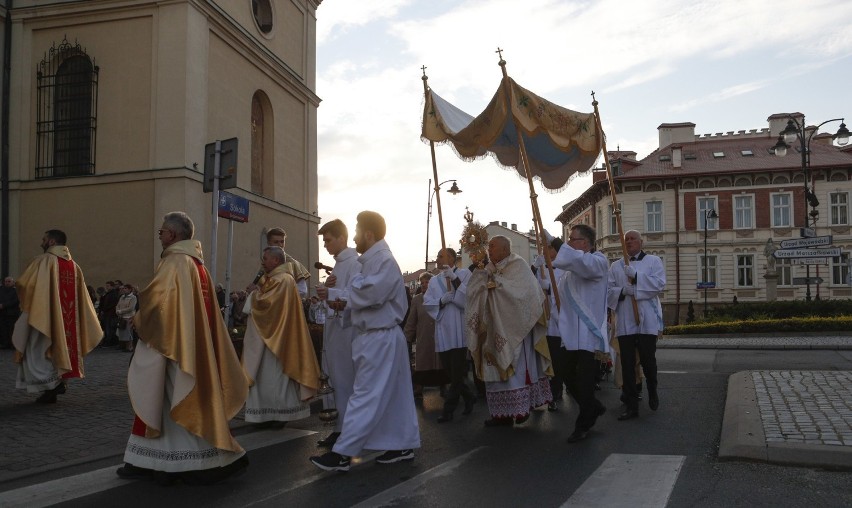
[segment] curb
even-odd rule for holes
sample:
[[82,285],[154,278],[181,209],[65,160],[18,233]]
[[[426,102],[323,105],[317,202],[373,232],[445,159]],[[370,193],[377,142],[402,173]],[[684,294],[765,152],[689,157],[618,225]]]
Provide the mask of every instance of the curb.
[[743,371],[732,374],[729,378],[718,456],[720,460],[749,460],[784,465],[819,467],[835,470],[852,470],[852,451],[849,447],[818,444],[780,443],[767,443],[759,411],[754,384],[750,371]]

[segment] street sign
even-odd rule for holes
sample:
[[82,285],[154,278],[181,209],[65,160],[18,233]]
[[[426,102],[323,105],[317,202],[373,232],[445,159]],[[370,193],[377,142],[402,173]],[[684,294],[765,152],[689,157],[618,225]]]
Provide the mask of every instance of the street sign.
[[822,257],[837,257],[841,255],[841,248],[832,248],[814,249],[801,248],[797,249],[782,249],[776,250],[772,255],[777,259],[801,258]]
[[822,284],[823,280],[821,277],[793,277],[792,281],[794,285]]
[[825,236],[821,236],[797,239],[785,240],[780,242],[780,248],[784,249],[825,246],[832,245],[832,235]]
[[[238,138],[233,138],[221,141],[220,163],[219,174],[219,190],[227,189],[236,187],[237,183],[237,170]],[[203,192],[213,192],[213,183],[215,152],[216,142],[205,145]]]
[[249,218],[249,200],[245,198],[222,191],[220,194],[218,209],[218,216],[230,220],[243,223],[248,222]]
[[805,228],[800,228],[800,236],[803,238],[807,238],[816,237],[816,232],[814,228],[810,228],[804,227]]
[[830,258],[819,258],[797,258],[789,259],[788,261],[790,265],[829,265]]
[[715,289],[717,283],[713,282],[697,282],[696,287],[697,285],[697,289]]

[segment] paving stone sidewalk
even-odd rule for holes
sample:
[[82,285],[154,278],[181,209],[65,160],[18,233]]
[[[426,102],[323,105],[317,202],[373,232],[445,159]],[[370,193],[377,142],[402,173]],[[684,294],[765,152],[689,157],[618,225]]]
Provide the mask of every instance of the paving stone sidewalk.
[[731,349],[786,349],[807,350],[812,349],[835,350],[852,350],[852,336],[842,335],[834,336],[824,335],[780,335],[750,336],[665,336],[658,341],[657,347],[662,349],[669,348]]

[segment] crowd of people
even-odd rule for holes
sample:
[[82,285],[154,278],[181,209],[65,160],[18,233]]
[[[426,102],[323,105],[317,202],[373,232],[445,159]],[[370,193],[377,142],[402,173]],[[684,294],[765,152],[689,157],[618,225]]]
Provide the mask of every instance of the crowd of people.
[[[436,422],[449,425],[463,401],[462,416],[470,415],[483,397],[489,414],[484,427],[523,425],[538,406],[556,412],[567,391],[578,412],[568,443],[584,440],[606,408],[596,395],[602,357],[615,358],[623,405],[618,420],[638,418],[641,375],[645,377],[650,410],[660,407],[654,348],[663,324],[659,296],[666,283],[661,259],[643,251],[639,232],[625,233],[626,257],[611,264],[596,248],[595,229],[575,224],[565,242],[544,230],[545,250],[531,264],[512,252],[510,240],[500,235],[489,239],[486,259],[465,269],[457,252],[446,247],[437,252],[439,274],[423,273],[418,292],[411,298],[387,241],[385,220],[377,212],[363,211],[357,216],[353,249],[345,223],[335,219],[323,225],[317,232],[336,265],[308,298],[309,270],[285,251],[286,231],[270,228],[256,278],[243,290],[227,292],[207,271],[191,219],[183,211],[166,214],[158,234],[163,251],[151,283],[141,291],[120,281],[109,281],[98,291],[86,286],[81,268],[72,260],[63,231],[47,230],[42,240],[43,255],[36,257],[16,282],[7,276],[0,294],[0,346],[13,345],[17,351],[17,386],[38,395],[38,403],[53,403],[68,390],[67,380],[84,376],[84,357],[99,344],[133,352],[128,372],[128,392],[135,413],[119,477],[152,479],[160,483],[211,484],[245,471],[249,461],[227,424],[243,407],[246,421],[267,429],[310,416],[310,402],[318,398],[337,415],[333,431],[316,442],[326,452],[309,458],[313,465],[327,471],[349,471],[353,458],[368,449],[385,451],[375,461],[384,464],[413,460],[421,442],[415,400],[425,386],[440,386],[444,404]],[[322,354],[319,358],[308,326],[322,324]],[[243,329],[242,355],[238,355],[231,341],[235,328]]]

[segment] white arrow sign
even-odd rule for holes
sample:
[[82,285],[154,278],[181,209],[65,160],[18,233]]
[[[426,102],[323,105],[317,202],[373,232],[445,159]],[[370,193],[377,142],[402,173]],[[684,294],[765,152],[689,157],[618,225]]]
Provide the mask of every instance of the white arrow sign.
[[837,257],[841,255],[841,248],[827,248],[825,249],[784,249],[776,250],[772,255],[777,259],[802,258],[823,257]]
[[785,249],[809,247],[815,247],[832,245],[832,235],[828,235],[826,236],[786,240],[780,242],[780,248]]

